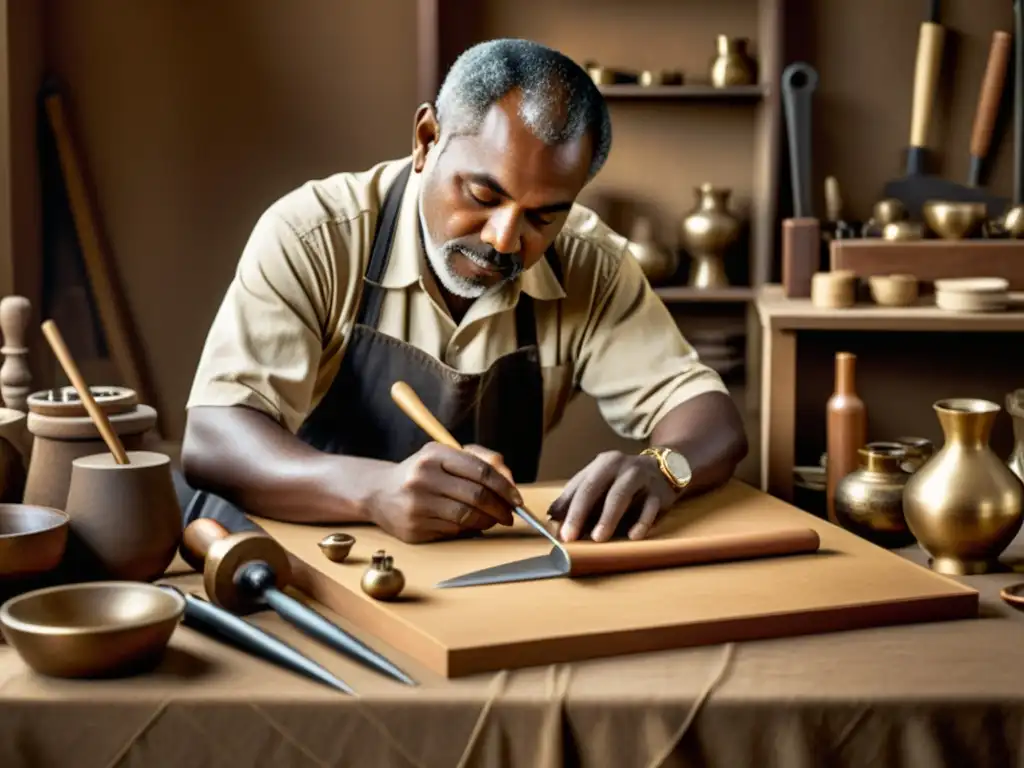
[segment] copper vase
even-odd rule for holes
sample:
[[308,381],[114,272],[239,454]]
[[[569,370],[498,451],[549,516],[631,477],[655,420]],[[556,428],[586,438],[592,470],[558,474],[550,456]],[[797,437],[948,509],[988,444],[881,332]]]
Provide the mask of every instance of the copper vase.
[[903,511],[903,491],[912,474],[903,469],[908,453],[902,447],[890,444],[890,447],[868,446],[859,450],[860,465],[858,469],[842,478],[836,486],[834,501],[835,516],[841,526],[873,543],[886,548],[896,548],[911,545],[915,539],[907,526]]
[[719,34],[716,39],[717,54],[712,61],[710,71],[710,80],[712,85],[717,88],[723,88],[755,84],[757,80],[757,63],[748,51],[749,40],[745,38],[735,38]]
[[859,450],[866,444],[866,406],[856,391],[856,356],[851,353],[841,352],[836,354],[834,391],[826,405],[826,432],[827,452],[826,475],[826,501],[829,521],[837,522],[834,504],[837,485],[844,477],[857,469],[859,464]]
[[998,404],[981,399],[959,398],[939,401],[933,405],[944,434],[944,446],[908,480],[904,493],[904,512],[910,531],[930,556],[933,570],[950,575],[980,574],[997,569],[999,556],[1021,529],[1024,484],[989,447],[990,434],[1000,409]]
[[724,259],[727,251],[739,236],[740,222],[729,210],[728,206],[731,189],[705,183],[695,189],[697,204],[682,222],[682,242],[693,260],[688,283],[691,287],[708,289],[729,286],[729,281],[725,269]]

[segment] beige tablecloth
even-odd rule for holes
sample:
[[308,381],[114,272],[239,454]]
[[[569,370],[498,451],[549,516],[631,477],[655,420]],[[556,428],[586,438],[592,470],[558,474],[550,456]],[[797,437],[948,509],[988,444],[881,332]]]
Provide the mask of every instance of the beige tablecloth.
[[[447,682],[391,651],[392,658],[423,682],[414,690],[390,681],[304,639],[271,614],[254,619],[307,652],[359,690],[358,698],[338,694],[220,645],[183,627],[176,632],[166,659],[156,673],[125,681],[75,682],[42,679],[29,672],[11,648],[0,645],[0,767],[69,768],[247,766],[445,768],[468,766],[543,768],[572,765],[614,768],[689,766],[817,768],[821,766],[1024,766],[1021,747],[1024,706],[1024,616],[1001,604],[997,590],[1024,575],[1004,574],[964,579],[982,591],[982,616],[976,620],[899,627],[693,649],[501,673]],[[191,574],[169,580],[198,590],[199,579]]]

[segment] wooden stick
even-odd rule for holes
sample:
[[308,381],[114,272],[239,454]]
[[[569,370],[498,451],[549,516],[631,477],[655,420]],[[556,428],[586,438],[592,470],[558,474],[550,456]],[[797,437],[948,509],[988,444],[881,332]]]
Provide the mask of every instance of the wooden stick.
[[92,420],[118,464],[123,465],[129,464],[127,453],[104,411],[99,407],[65,343],[61,334],[53,320],[46,320],[42,325],[42,331],[69,380],[77,392]]

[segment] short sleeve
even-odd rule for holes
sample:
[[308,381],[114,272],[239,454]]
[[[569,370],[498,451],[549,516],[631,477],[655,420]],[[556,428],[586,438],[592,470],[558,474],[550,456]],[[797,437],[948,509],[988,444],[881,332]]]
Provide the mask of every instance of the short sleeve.
[[236,271],[210,328],[199,362],[187,406],[247,406],[267,414],[295,433],[309,411],[320,366],[330,307],[335,304],[333,294],[337,283],[336,262],[309,245],[287,221],[270,210],[260,218],[246,243]]
[[627,255],[600,256],[592,251],[590,257],[604,260],[604,266],[596,270],[595,283],[589,318],[581,342],[576,363],[577,377],[581,389],[595,399],[604,419],[615,432],[628,439],[645,440],[664,416],[678,405],[706,392],[729,392],[720,376],[711,368],[701,363],[695,351],[686,340],[668,309],[651,288],[638,263]]

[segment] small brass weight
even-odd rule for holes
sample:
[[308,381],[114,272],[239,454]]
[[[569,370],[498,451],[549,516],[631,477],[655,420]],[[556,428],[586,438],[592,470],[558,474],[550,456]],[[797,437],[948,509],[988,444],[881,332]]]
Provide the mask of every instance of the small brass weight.
[[393,600],[401,593],[405,585],[405,579],[403,573],[394,567],[392,556],[386,554],[384,550],[378,550],[372,557],[371,565],[364,574],[361,581],[362,590],[373,599],[384,601]]

